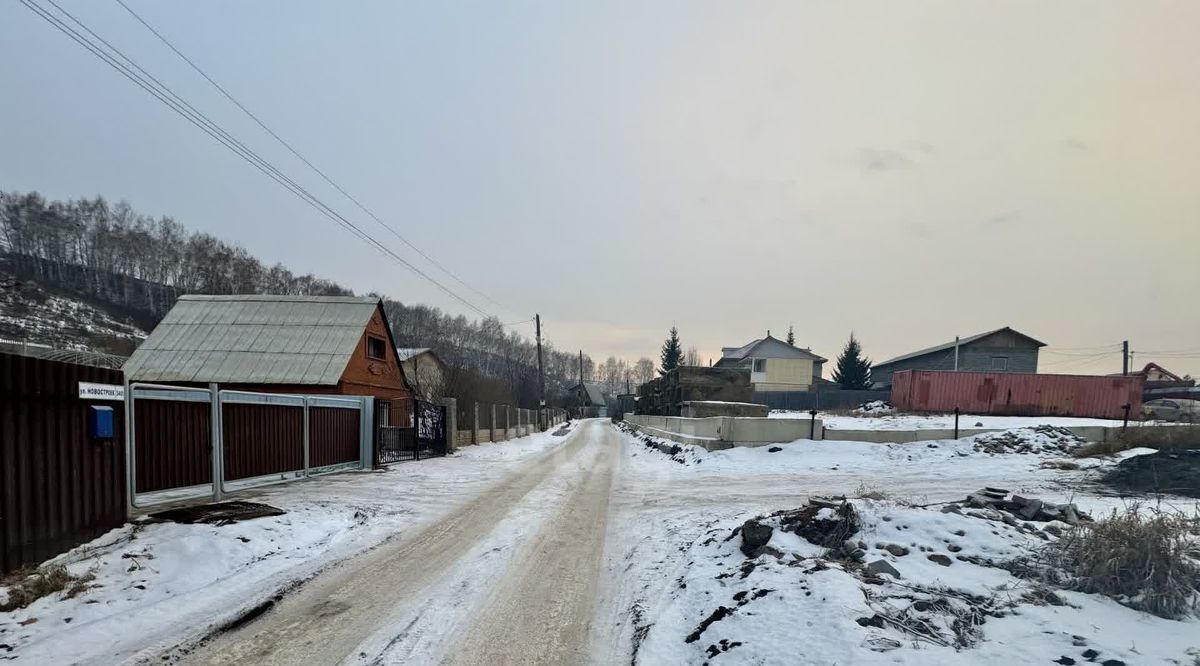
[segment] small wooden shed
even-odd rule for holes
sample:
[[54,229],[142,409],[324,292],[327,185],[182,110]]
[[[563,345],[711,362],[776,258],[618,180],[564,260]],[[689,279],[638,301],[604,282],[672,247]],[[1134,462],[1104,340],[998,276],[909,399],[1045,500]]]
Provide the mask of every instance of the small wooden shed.
[[122,367],[129,381],[189,385],[220,384],[222,388],[276,393],[336,394],[398,399],[413,397],[411,388],[405,377],[381,301],[373,298],[304,296],[244,295],[184,295]]

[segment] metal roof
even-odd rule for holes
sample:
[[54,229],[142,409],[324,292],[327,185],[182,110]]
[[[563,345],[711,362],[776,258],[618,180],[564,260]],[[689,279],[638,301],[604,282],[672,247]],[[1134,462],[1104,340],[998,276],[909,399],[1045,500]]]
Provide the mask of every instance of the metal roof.
[[1047,344],[1006,326],[1001,328],[970,336],[960,338],[956,341],[952,341],[899,356],[877,364],[872,367],[877,368],[901,361],[953,348],[956,344],[960,347],[998,333],[1006,331],[1031,340],[1036,346],[1043,347]]
[[822,362],[828,360],[808,350],[790,345],[769,335],[764,338],[754,340],[740,348],[722,348],[722,360],[741,360],[748,357],[757,356],[761,346],[768,345],[770,347],[762,349],[762,358],[806,358]]
[[420,354],[431,351],[431,348],[397,348],[396,350],[397,356],[400,361],[406,361]]
[[[588,401],[589,405],[602,406],[606,405],[606,399],[600,386],[590,382],[584,382],[582,385]],[[573,390],[580,386],[580,384],[576,384],[568,390]]]
[[333,385],[337,383],[379,303],[378,299],[348,297],[233,295],[207,296],[184,295],[122,368],[131,381],[222,383],[260,383]]

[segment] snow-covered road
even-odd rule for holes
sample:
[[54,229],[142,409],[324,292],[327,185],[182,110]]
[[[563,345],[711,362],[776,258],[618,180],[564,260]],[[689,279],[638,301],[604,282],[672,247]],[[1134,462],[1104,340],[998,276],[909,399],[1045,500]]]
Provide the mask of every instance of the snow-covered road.
[[[342,563],[281,600],[268,614],[240,629],[227,632],[187,656],[185,663],[226,664],[273,664],[361,662],[435,662],[452,647],[454,663],[559,663],[572,660],[585,649],[611,476],[610,463],[618,439],[602,421],[590,421],[568,437],[561,446],[523,466],[507,478],[422,530]],[[520,507],[528,495],[547,482],[556,510],[525,514],[539,523],[532,538],[515,549],[510,530],[497,530],[498,524]],[[446,595],[445,590],[483,588],[493,583],[491,594]],[[466,631],[467,641],[461,644],[455,628]],[[415,655],[411,647],[419,641],[422,649]]]
[[[810,495],[880,492],[920,504],[958,499],[987,484],[1054,501],[1071,501],[1096,514],[1122,505],[1121,499],[1086,492],[1089,470],[1063,471],[1042,466],[1051,455],[990,454],[978,451],[970,440],[895,445],[805,440],[766,447],[707,452],[687,447],[674,457],[647,446],[603,420],[588,420],[563,437],[547,433],[502,443],[468,447],[449,457],[402,465],[378,474],[341,474],[257,491],[245,497],[284,508],[288,514],[223,526],[155,524],[120,529],[62,558],[75,573],[94,572],[96,586],[74,599],[51,596],[0,617],[0,655],[20,663],[365,664],[696,663],[704,658],[700,645],[684,643],[677,630],[692,630],[702,609],[690,607],[679,591],[702,589],[703,557],[727,557],[710,538],[753,516],[802,505]],[[226,625],[258,606],[266,611],[233,629]],[[745,646],[727,658],[734,661],[757,650]],[[759,646],[789,637],[763,634]],[[1113,461],[1079,461],[1086,467]]]

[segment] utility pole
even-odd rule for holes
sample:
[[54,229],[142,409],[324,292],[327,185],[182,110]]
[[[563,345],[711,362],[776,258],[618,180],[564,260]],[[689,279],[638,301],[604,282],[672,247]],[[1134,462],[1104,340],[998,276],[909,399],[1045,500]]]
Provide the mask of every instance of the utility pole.
[[543,359],[542,346],[540,323],[540,314],[535,314],[537,354],[539,378],[539,397],[538,424],[539,430],[544,430],[544,412],[546,404],[545,399],[545,380]]
[[959,336],[956,336],[954,346],[954,371],[959,371]]
[[1129,364],[1130,358],[1129,345],[1129,341],[1125,340],[1122,344],[1123,364],[1123,376],[1127,376],[1129,373]]
[[583,409],[586,391],[586,387],[584,385],[584,377],[583,370],[584,366],[583,361],[583,354],[581,349],[579,352],[579,380],[580,378],[579,418],[583,419]]

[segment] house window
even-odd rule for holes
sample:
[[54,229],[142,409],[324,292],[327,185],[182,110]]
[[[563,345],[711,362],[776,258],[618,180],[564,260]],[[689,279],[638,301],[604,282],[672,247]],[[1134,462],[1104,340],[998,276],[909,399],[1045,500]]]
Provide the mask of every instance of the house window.
[[383,339],[371,336],[367,336],[367,342],[366,353],[369,358],[382,360],[386,358],[386,344]]
[[766,373],[766,363],[767,359],[753,359],[752,371],[756,373]]
[[991,357],[991,369],[995,371],[1006,371],[1008,358],[1006,357]]

